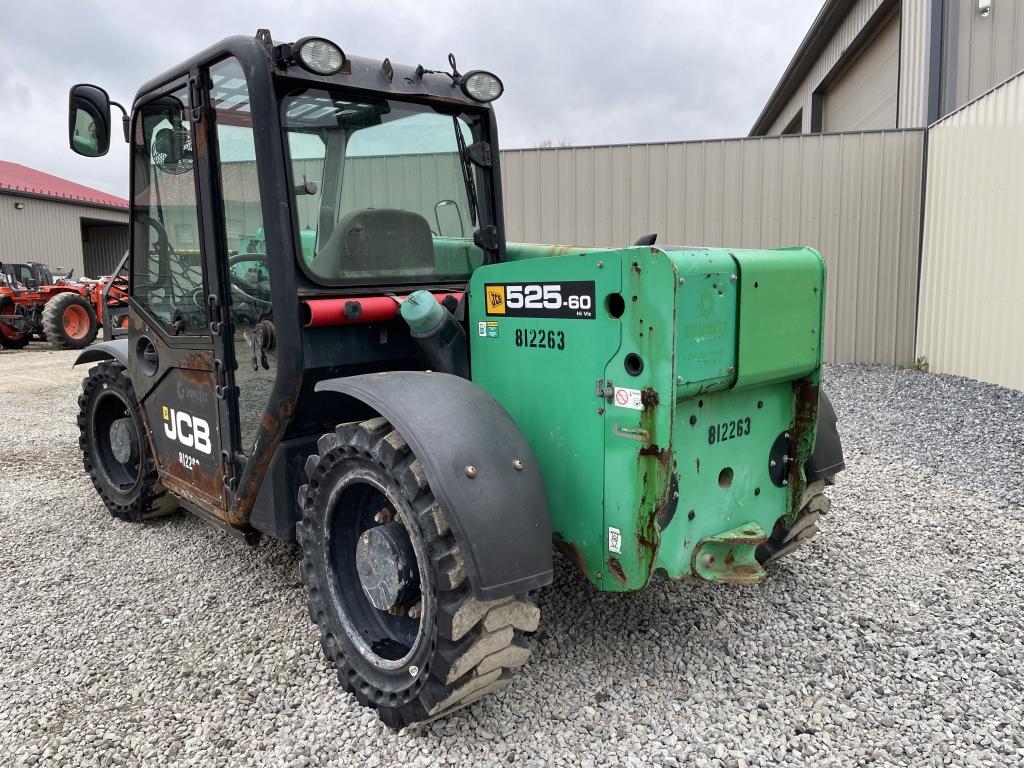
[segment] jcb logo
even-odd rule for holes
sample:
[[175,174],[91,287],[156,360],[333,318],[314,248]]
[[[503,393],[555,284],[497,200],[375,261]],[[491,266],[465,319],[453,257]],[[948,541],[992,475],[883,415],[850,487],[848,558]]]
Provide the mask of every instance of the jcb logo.
[[497,314],[505,314],[505,286],[501,285],[486,285],[486,314],[492,315]]
[[177,441],[186,447],[195,449],[209,455],[212,451],[209,423],[201,418],[163,406],[162,410],[165,434],[169,438]]

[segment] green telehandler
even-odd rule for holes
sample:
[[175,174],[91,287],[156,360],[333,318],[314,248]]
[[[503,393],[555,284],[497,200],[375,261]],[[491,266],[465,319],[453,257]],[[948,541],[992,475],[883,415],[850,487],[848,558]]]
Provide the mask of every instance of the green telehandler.
[[657,576],[750,584],[766,578],[765,566],[811,538],[830,502],[822,492],[844,465],[834,411],[820,388],[825,265],[812,248],[756,250],[656,246],[651,235],[626,248],[568,247],[506,243],[494,103],[504,87],[489,71],[459,72],[453,56],[442,71],[350,56],[322,36],[281,43],[264,31],[221,41],[142,86],[128,110],[95,85],[75,85],[70,91],[69,138],[73,151],[95,158],[109,151],[112,107],[119,108],[130,153],[131,250],[127,336],[88,347],[76,362],[94,364],[83,384],[78,421],[84,468],[113,517],[139,522],[183,508],[254,544],[264,535],[298,543],[311,615],[343,687],[395,729],[445,715],[503,686],[527,660],[540,615],[532,594],[551,583],[554,544],[596,589],[630,593]]

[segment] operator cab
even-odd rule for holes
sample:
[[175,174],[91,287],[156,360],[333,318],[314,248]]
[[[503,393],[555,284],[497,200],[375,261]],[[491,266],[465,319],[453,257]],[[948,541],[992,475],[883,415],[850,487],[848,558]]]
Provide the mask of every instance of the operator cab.
[[348,56],[336,44],[318,37],[280,44],[264,29],[254,36],[227,39],[142,86],[128,111],[95,85],[74,85],[70,94],[69,142],[78,154],[100,157],[110,149],[110,107],[120,108],[131,157],[131,233],[128,368],[154,437],[161,481],[199,511],[245,531],[254,508],[274,503],[256,495],[293,494],[294,474],[277,466],[304,452],[322,430],[354,414],[339,414],[314,387],[319,379],[375,371],[427,368],[421,350],[398,314],[398,298],[424,288],[456,312],[470,276],[478,266],[505,258],[495,120],[489,103],[502,94],[500,79],[486,72],[459,73],[453,55],[445,72]]

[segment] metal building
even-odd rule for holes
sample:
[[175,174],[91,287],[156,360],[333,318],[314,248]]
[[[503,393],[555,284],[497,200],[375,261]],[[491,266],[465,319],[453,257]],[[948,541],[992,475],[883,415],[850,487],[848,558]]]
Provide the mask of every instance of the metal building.
[[812,133],[925,127],[1024,69],[1024,3],[1017,0],[827,0],[753,126],[749,134]]
[[0,161],[0,261],[20,263],[37,262],[49,265],[54,271],[62,273],[73,269],[75,276],[96,277],[111,273],[128,246],[128,201],[124,199],[12,162]]

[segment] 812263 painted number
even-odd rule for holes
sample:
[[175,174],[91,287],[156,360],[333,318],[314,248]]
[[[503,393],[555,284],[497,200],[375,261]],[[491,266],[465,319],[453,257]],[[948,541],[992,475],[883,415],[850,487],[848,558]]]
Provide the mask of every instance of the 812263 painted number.
[[520,347],[559,350],[565,349],[565,339],[563,331],[536,329],[524,329],[520,328],[515,330],[515,346]]
[[709,445],[744,436],[749,435],[751,431],[751,421],[750,417],[745,417],[709,426],[708,439]]

